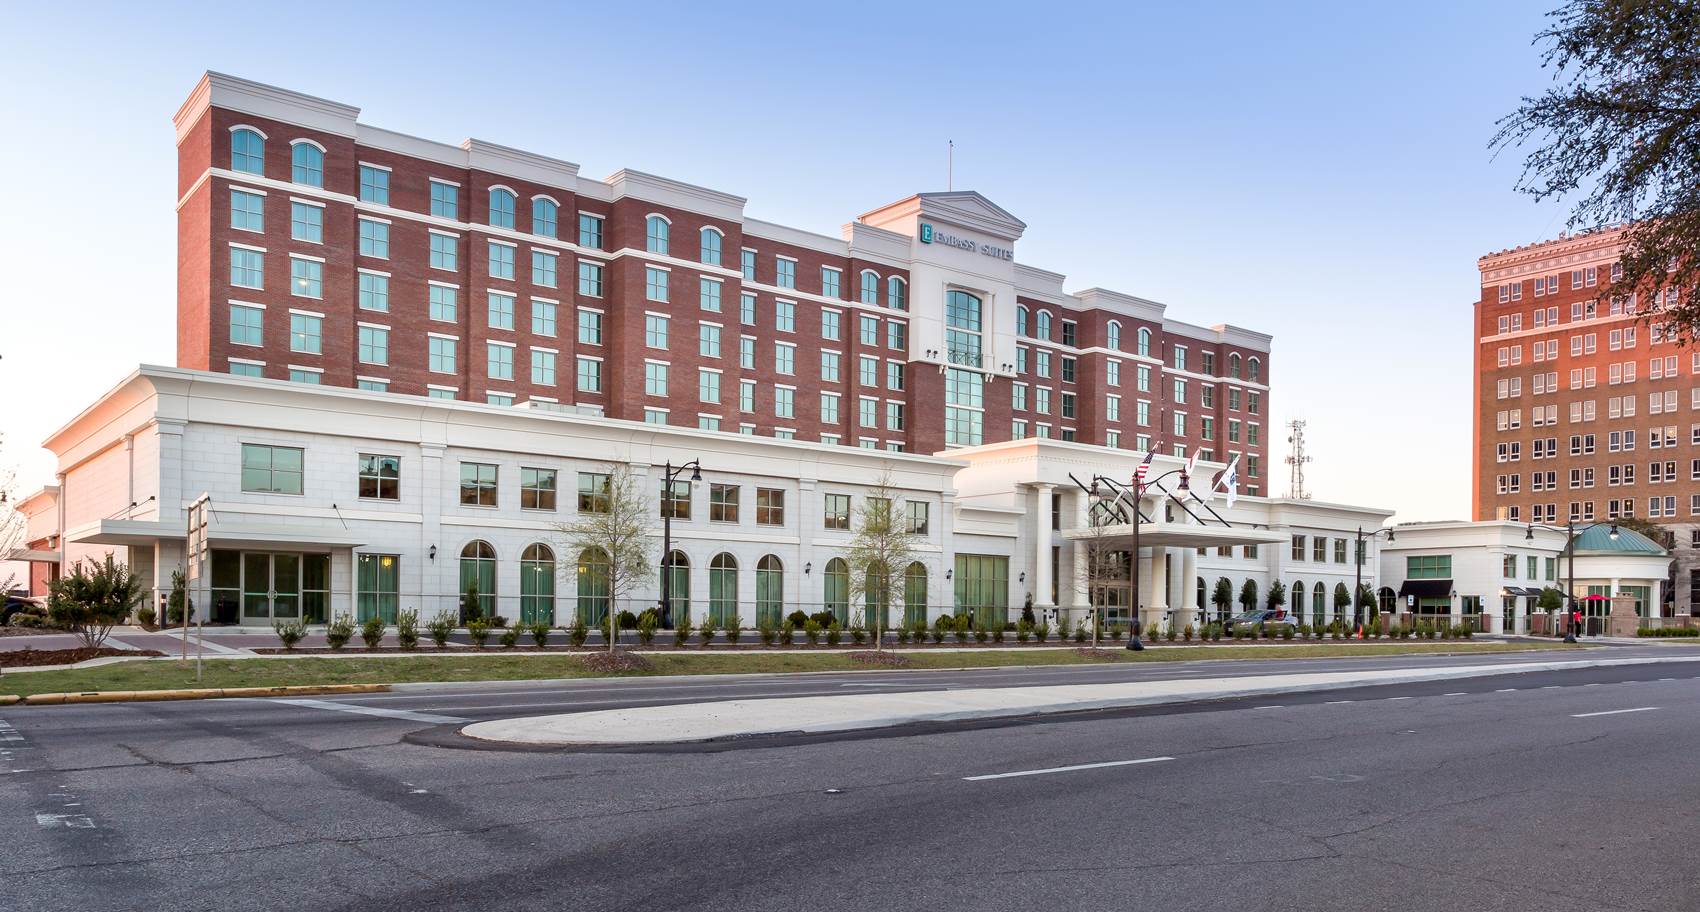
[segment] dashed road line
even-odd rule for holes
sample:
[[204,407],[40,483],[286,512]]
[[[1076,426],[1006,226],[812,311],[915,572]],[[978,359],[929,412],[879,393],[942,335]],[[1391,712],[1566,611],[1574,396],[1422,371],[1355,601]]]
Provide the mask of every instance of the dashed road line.
[[1571,718],[1587,718],[1632,713],[1638,713],[1652,711],[1659,709],[1659,707],[1640,707],[1633,708],[1594,712],[1588,713],[1572,714]]
[[1164,756],[1129,760],[1111,761],[1040,769],[962,777],[962,781],[982,781],[1088,770],[1124,766],[1157,763],[1173,760],[1173,757]]

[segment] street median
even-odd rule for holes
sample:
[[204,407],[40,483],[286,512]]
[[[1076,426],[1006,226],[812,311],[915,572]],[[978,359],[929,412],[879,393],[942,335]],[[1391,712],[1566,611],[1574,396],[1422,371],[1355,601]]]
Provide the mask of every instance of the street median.
[[290,686],[182,689],[166,690],[83,692],[77,693],[45,693],[25,695],[0,695],[0,705],[52,705],[94,703],[117,703],[290,696],[306,695],[357,694],[387,692],[391,687],[387,684],[346,684]]

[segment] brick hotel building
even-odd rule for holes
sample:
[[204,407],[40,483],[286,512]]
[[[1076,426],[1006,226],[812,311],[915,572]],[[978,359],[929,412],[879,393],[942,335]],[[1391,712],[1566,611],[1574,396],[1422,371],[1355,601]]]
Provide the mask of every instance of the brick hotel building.
[[742,197],[626,169],[603,180],[582,178],[575,164],[477,140],[449,146],[365,125],[352,107],[219,74],[208,74],[178,113],[179,367],[482,403],[521,404],[675,426],[924,454],[1034,436],[1142,451],[1153,445],[1222,462],[1239,455],[1245,493],[1265,491],[1270,336],[1231,326],[1201,327],[1169,318],[1162,304],[1105,289],[1064,292],[1064,276],[1016,262],[1015,246],[1027,225],[976,192],[923,193],[865,212],[833,237],[749,218]]
[[1475,519],[1549,523],[1608,521],[1632,515],[1667,526],[1677,563],[1676,606],[1700,603],[1700,567],[1693,566],[1700,539],[1700,420],[1695,417],[1700,407],[1700,354],[1644,317],[1649,305],[1632,294],[1613,294],[1611,285],[1622,249],[1621,230],[1607,229],[1498,252],[1479,259],[1481,297],[1476,310],[1473,506]]

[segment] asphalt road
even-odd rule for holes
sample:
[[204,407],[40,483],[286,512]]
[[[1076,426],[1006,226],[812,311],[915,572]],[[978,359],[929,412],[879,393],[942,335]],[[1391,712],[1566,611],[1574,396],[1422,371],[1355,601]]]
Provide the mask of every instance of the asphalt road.
[[[989,686],[1225,673],[1214,663],[705,681],[640,680],[480,685],[309,702],[213,701],[0,709],[0,910],[43,909],[726,909],[1220,909],[1575,910],[1700,908],[1692,768],[1700,749],[1700,662],[1502,676],[967,726],[931,726],[825,739],[779,738],[663,752],[587,753],[466,748],[447,721],[720,698],[934,686]],[[1233,674],[1332,669],[1343,661],[1224,663]],[[1351,668],[1442,664],[1451,658],[1351,659]],[[1612,650],[1612,656],[1690,654],[1650,647]]]

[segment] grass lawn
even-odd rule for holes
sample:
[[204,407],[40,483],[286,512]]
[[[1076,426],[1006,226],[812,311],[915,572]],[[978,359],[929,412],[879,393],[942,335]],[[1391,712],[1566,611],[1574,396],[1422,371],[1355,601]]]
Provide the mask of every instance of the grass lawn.
[[[507,655],[447,655],[335,658],[205,660],[197,683],[193,665],[170,661],[131,661],[86,669],[44,672],[18,672],[0,676],[0,695],[40,693],[335,684],[477,681],[592,677],[576,654],[535,653]],[[1136,653],[1113,647],[1110,658],[1087,657],[1072,650],[1020,650],[984,648],[961,652],[907,651],[913,669],[943,669],[1015,666],[1105,664],[1112,662],[1171,662],[1208,660],[1289,659],[1429,653],[1496,653],[1576,648],[1557,643],[1484,643],[1451,642],[1359,645],[1322,644],[1192,648],[1160,646]],[[740,653],[664,654],[646,656],[655,668],[645,675],[772,673],[867,670],[842,652],[810,654]]]

